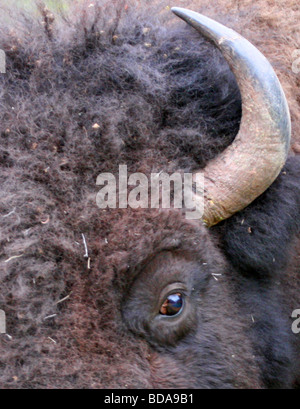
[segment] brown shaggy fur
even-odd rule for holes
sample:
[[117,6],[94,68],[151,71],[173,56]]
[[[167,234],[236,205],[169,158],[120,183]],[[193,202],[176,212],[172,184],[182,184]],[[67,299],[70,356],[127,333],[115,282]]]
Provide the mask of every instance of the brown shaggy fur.
[[[234,78],[219,52],[196,33],[171,15],[167,2],[144,1],[146,12],[139,1],[109,2],[98,0],[92,8],[85,0],[71,7],[72,12],[56,17],[42,7],[35,18],[2,9],[7,23],[0,29],[0,47],[7,53],[7,74],[0,77],[0,199],[0,308],[6,311],[8,336],[0,335],[0,387],[5,388],[133,388],[293,387],[299,382],[300,364],[297,352],[299,337],[292,337],[289,320],[292,308],[300,308],[299,289],[299,255],[296,251],[300,208],[299,163],[291,161],[273,188],[246,212],[210,231],[197,222],[188,222],[179,211],[140,210],[99,210],[96,205],[96,176],[102,172],[117,172],[119,164],[127,163],[129,173],[199,169],[232,142],[237,132],[241,114],[240,97]],[[174,5],[190,7],[229,25],[254,42],[271,60],[282,81],[290,103],[294,127],[294,148],[300,140],[298,77],[291,72],[291,51],[299,46],[296,29],[300,9],[289,0],[283,7],[264,1],[225,1],[212,5],[204,0],[201,4],[179,1]],[[166,285],[174,281],[184,281],[192,308],[183,328],[148,323],[147,309]],[[82,234],[86,238],[90,261],[86,260]],[[250,226],[255,232],[252,241],[246,233]],[[258,264],[252,272],[252,255]],[[282,300],[293,300],[287,307]],[[273,216],[274,203],[279,204]]]

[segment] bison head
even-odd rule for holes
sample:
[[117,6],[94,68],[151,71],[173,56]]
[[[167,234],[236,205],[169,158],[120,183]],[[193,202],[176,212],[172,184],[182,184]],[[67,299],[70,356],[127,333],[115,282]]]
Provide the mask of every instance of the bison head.
[[[169,23],[169,14],[147,12],[124,3],[111,10],[103,0],[89,5],[83,4],[72,19],[66,13],[56,19],[45,7],[40,9],[42,21],[20,16],[14,17],[21,28],[1,29],[0,46],[6,53],[7,73],[1,77],[1,266],[1,289],[0,308],[7,312],[7,335],[1,334],[3,349],[0,360],[2,384],[11,387],[213,388],[295,386],[299,376],[299,339],[291,333],[289,318],[299,302],[299,265],[297,258],[300,201],[299,160],[290,158],[280,174],[288,155],[290,136],[290,118],[284,94],[271,66],[256,48],[235,32],[197,13],[177,8],[172,10],[201,33]],[[182,211],[174,209],[99,209],[96,205],[96,177],[101,172],[115,172],[124,162],[132,172],[204,171],[204,191],[205,207],[203,220],[186,220]]]

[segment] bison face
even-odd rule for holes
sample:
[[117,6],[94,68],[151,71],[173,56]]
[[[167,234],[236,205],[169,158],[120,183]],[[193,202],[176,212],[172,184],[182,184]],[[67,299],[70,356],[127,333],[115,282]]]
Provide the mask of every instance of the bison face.
[[[177,8],[172,10],[196,29],[178,28],[179,21],[169,23],[170,14],[145,12],[129,1],[114,8],[100,0],[87,7],[83,1],[72,20],[60,15],[55,18],[46,8],[39,8],[43,23],[37,18],[18,16],[20,31],[5,27],[0,29],[0,48],[6,51],[7,74],[0,77],[1,254],[1,282],[0,309],[6,312],[7,332],[0,339],[4,351],[0,358],[1,384],[9,387],[174,388],[292,387],[300,383],[299,339],[291,330],[289,319],[293,310],[299,309],[300,164],[296,157],[286,161],[290,139],[290,119],[285,97],[273,69],[256,48],[235,32],[196,13]],[[120,164],[126,164],[130,173],[203,172],[205,183],[203,191],[193,193],[204,196],[204,216],[198,220],[186,220],[184,209],[97,208],[97,175],[106,172],[116,174]]]

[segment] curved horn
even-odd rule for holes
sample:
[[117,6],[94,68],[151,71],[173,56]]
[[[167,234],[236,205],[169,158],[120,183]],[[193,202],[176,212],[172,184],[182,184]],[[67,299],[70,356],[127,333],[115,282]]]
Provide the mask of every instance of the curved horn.
[[204,171],[204,210],[203,221],[209,226],[216,224],[246,207],[267,189],[277,177],[286,161],[289,149],[291,134],[291,123],[289,111],[286,99],[278,78],[267,59],[249,42],[234,31],[200,14],[181,8],[172,8],[173,12],[210,40],[219,48],[235,75],[242,97],[242,117],[239,132],[234,141],[225,151],[208,163]]

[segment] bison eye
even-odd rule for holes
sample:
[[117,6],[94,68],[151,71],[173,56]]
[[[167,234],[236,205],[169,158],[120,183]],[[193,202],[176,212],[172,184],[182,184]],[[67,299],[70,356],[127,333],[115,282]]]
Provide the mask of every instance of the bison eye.
[[162,315],[169,316],[173,316],[178,314],[182,311],[183,307],[183,297],[181,293],[173,293],[175,294],[170,294],[166,299],[162,305],[160,309],[160,314]]

